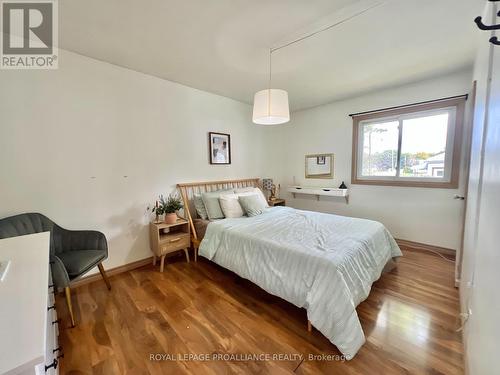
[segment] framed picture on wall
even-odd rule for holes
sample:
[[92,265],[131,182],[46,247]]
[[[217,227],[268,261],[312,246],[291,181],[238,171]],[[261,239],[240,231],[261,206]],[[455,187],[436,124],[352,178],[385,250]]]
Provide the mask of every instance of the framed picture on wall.
[[230,136],[229,134],[221,133],[209,132],[209,146],[210,160],[210,164],[231,164],[231,155]]

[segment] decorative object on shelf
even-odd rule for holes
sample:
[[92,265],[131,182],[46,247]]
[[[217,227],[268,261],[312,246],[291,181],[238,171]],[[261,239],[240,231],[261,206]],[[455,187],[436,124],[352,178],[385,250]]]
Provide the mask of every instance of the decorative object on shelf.
[[174,224],[177,220],[177,211],[183,208],[182,202],[179,196],[170,194],[166,200],[163,195],[159,195],[159,200],[156,201],[155,206],[151,209],[148,206],[148,210],[151,210],[156,215],[156,224],[160,223],[159,219],[159,215],[164,215],[164,219],[165,223],[170,224]]
[[314,154],[310,155],[305,155],[305,178],[313,178],[324,179],[333,178],[334,174],[334,154]]
[[290,186],[287,191],[291,193],[295,199],[296,194],[315,195],[318,201],[320,200],[320,196],[341,197],[345,198],[346,203],[349,203],[348,189],[335,188],[331,187],[314,187],[294,186]]
[[229,134],[221,133],[209,132],[209,142],[210,164],[231,164],[231,153],[230,136]]
[[339,187],[339,189],[347,189],[347,187],[344,182],[343,180],[341,184]]
[[276,201],[274,200],[278,199],[277,192],[277,188],[272,179],[268,178],[266,178],[262,180],[264,190],[270,191],[270,194],[268,200],[271,201]]
[[177,211],[183,208],[183,206],[180,198],[176,195],[169,195],[169,196],[166,201],[163,202],[163,205],[165,217],[164,221],[168,224],[174,224],[177,220]]
[[[155,200],[155,205],[151,208],[149,205],[146,210],[149,211],[150,211],[155,214],[155,222],[156,224],[161,223],[160,216],[164,214],[163,208],[160,204],[159,200]],[[164,198],[163,197],[161,194],[159,197],[160,200]]]
[[153,211],[155,214],[155,223],[159,223],[161,222],[160,217],[159,219],[160,213],[158,211],[159,204],[158,199],[155,203],[155,209],[154,207]]
[[[477,16],[474,20],[479,29],[485,31],[500,30],[500,24],[488,25],[484,24],[481,16]],[[491,36],[489,40],[489,42],[495,45],[500,45],[500,42],[497,36]],[[488,0],[491,2],[495,2],[500,0]],[[496,16],[500,17],[500,12],[498,12]]]
[[255,124],[266,125],[276,125],[286,123],[290,121],[289,103],[288,96],[288,92],[282,89],[272,89],[272,54],[277,51],[284,48],[297,43],[318,34],[331,29],[360,15],[374,8],[385,4],[384,3],[376,3],[360,10],[341,19],[332,24],[324,26],[306,34],[287,41],[278,46],[269,49],[269,72],[268,85],[267,89],[261,90],[256,93],[254,97],[253,115],[252,119]]

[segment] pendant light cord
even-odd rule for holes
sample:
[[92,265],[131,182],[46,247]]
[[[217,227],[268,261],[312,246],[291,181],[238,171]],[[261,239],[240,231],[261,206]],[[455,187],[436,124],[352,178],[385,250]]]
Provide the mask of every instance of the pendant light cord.
[[386,2],[380,2],[373,5],[352,15],[349,17],[341,20],[333,24],[326,26],[321,29],[286,43],[282,45],[276,47],[272,47],[270,50],[271,53],[299,42],[318,34],[328,30],[334,27],[344,23],[358,16],[367,12],[372,9],[380,6],[386,4]]
[[271,48],[269,51],[269,85],[269,89],[271,89],[272,75],[272,54],[273,50]]
[[336,26],[344,23],[374,8],[385,4],[387,2],[379,2],[371,6],[335,23],[324,27],[318,30],[276,47],[271,47],[269,50],[269,73],[268,90],[267,101],[268,117],[272,116],[271,115],[271,98],[272,76],[272,53],[276,51],[294,44],[302,41],[306,39],[328,30]]
[[272,54],[273,50],[270,47],[269,54],[269,76],[268,95],[268,116],[272,115],[271,114],[271,97],[272,77]]

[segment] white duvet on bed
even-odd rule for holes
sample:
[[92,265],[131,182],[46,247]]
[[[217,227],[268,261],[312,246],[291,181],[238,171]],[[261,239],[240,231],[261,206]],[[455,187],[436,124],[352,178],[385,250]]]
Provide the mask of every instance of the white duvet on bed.
[[355,307],[368,296],[372,283],[379,278],[386,263],[393,257],[402,256],[401,252],[392,236],[382,224],[374,221],[293,209],[288,207],[275,207],[258,216],[219,220],[209,224],[199,250],[201,255],[253,282],[268,292],[307,310],[308,320],[321,332],[350,360],[366,341],[355,308]]

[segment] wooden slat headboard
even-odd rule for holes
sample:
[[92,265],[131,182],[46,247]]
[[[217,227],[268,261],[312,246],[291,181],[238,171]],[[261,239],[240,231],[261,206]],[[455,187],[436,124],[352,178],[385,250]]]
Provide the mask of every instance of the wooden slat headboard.
[[184,205],[184,211],[191,228],[192,236],[194,240],[198,240],[198,238],[194,224],[192,212],[193,208],[191,202],[195,193],[200,193],[214,191],[224,189],[251,187],[259,187],[259,178],[252,178],[248,179],[240,179],[230,180],[212,181],[181,183],[177,184],[177,188],[179,189]]

